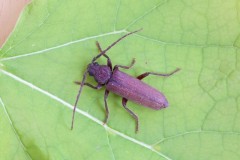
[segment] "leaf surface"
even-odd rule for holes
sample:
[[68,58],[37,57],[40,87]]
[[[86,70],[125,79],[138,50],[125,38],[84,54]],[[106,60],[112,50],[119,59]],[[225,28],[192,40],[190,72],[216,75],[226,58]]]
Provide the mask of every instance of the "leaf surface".
[[[123,160],[127,159],[138,160],[153,160],[228,159],[239,159],[240,137],[240,116],[239,109],[240,81],[239,49],[240,45],[239,0],[231,0],[222,2],[202,0],[194,2],[190,0],[178,1],[146,0],[140,1],[88,1],[36,0],[26,7],[13,33],[0,51],[0,137],[0,152],[2,159],[82,159]],[[110,118],[108,124],[104,126],[102,122],[105,116],[103,99],[104,89],[98,91],[85,87],[79,101],[75,122],[74,130],[70,130],[72,109],[79,87],[72,82],[80,81],[87,65],[98,52],[94,41],[99,41],[103,50],[122,35],[143,27],[142,31],[125,39],[107,53],[114,64],[129,65],[132,59],[136,57],[136,65],[130,70],[124,70],[135,77],[147,71],[166,73],[181,67],[181,71],[170,77],[166,78],[150,76],[143,81],[160,90],[166,95],[170,105],[167,109],[156,111],[128,102],[128,107],[139,116],[140,131],[137,135],[134,131],[135,123],[131,116],[121,107],[121,98],[111,93],[108,99]],[[95,84],[93,78],[88,78],[88,82]],[[102,58],[99,63],[105,64],[106,60]]]

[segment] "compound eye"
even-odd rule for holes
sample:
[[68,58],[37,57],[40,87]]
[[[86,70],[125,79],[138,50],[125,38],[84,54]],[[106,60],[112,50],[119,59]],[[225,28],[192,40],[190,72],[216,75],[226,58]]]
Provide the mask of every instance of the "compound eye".
[[89,71],[88,72],[90,76],[93,76],[94,75],[93,72]]
[[94,76],[95,75],[95,71],[94,66],[91,66],[88,70],[88,72],[90,76]]

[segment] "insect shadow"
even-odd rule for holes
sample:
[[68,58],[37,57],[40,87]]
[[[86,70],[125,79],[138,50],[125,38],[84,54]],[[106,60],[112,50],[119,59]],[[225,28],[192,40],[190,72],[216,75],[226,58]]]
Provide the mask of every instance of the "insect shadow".
[[[76,109],[83,87],[83,86],[87,86],[93,89],[99,90],[104,86],[106,87],[104,97],[104,101],[106,114],[105,119],[103,123],[106,124],[108,120],[109,115],[109,111],[107,102],[107,98],[110,91],[122,97],[122,105],[127,112],[134,118],[136,123],[135,132],[138,133],[139,123],[138,116],[132,111],[127,107],[127,101],[129,100],[149,108],[157,110],[164,108],[168,106],[168,102],[165,96],[159,91],[145,83],[140,80],[150,75],[162,76],[167,77],[172,75],[181,69],[178,68],[171,72],[163,74],[164,73],[146,72],[141,74],[135,78],[119,70],[119,68],[125,69],[129,69],[136,63],[134,58],[129,66],[115,65],[113,68],[110,58],[106,54],[106,52],[123,39],[130,35],[140,31],[143,29],[140,29],[135,31],[131,32],[123,36],[114,42],[103,51],[98,41],[96,45],[100,53],[95,57],[92,60],[90,64],[88,64],[87,68],[84,74],[81,82],[74,82],[80,86],[80,88],[77,95],[73,111],[71,129],[73,129],[75,113]],[[98,85],[95,86],[87,82],[86,83],[86,78],[87,74],[94,77],[94,78]],[[107,59],[107,65],[100,65],[95,61],[102,56]]]

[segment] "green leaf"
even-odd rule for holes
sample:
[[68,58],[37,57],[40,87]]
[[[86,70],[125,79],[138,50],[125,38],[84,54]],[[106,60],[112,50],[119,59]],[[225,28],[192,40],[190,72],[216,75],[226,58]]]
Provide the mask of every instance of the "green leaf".
[[[205,0],[198,1],[186,0],[182,1],[174,0],[168,1],[158,0],[128,1],[124,0],[112,1],[108,0],[102,1],[71,0],[67,1],[58,0],[34,0],[30,5],[26,7],[13,33],[0,51],[0,154],[2,159],[75,159],[106,160],[110,159],[123,160],[127,159],[136,160],[165,160],[215,159],[222,160],[227,159],[236,160],[240,158],[239,152],[240,144],[240,62],[239,50],[240,44],[240,21],[239,17],[240,5],[238,0],[221,1]],[[105,116],[103,99],[104,89],[98,91],[85,87],[79,101],[74,129],[70,131],[72,109],[79,87],[72,82],[81,80],[87,65],[98,52],[94,41],[99,41],[102,48],[106,48],[114,41],[123,35],[143,27],[142,31],[125,39],[107,53],[114,64],[129,65],[132,58],[136,58],[136,65],[130,70],[123,71],[135,76],[147,71],[158,72],[170,72],[178,67],[182,70],[169,78],[150,76],[143,81],[162,91],[166,96],[170,105],[167,109],[157,111],[129,102],[127,106],[139,116],[140,130],[138,134],[134,133],[135,123],[131,116],[121,106],[121,98],[112,94],[107,98],[110,111],[110,118],[108,124],[104,126],[102,122]],[[103,58],[98,61],[104,65],[107,61]],[[95,84],[93,78],[88,78],[88,82]]]

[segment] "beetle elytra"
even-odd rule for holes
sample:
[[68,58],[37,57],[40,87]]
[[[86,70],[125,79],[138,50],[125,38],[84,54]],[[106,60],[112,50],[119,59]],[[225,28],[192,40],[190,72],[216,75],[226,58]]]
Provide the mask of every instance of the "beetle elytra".
[[[129,33],[123,36],[114,42],[104,50],[101,49],[100,44],[96,42],[97,47],[100,53],[92,59],[92,62],[88,65],[81,82],[74,82],[80,85],[80,88],[78,93],[76,99],[73,111],[72,120],[72,124],[71,129],[73,129],[75,113],[78,101],[84,85],[85,85],[94,89],[99,89],[106,85],[104,99],[106,114],[104,124],[107,123],[109,115],[109,111],[107,103],[107,98],[110,91],[122,97],[122,104],[125,110],[134,118],[136,122],[136,126],[135,131],[138,132],[139,123],[137,115],[129,109],[126,105],[128,100],[132,101],[136,103],[152,109],[158,110],[164,108],[168,106],[168,102],[164,95],[160,92],[154,88],[143,82],[141,80],[149,75],[163,76],[167,77],[175,73],[181,69],[178,68],[170,73],[165,74],[159,73],[150,72],[146,72],[140,75],[135,78],[119,70],[118,68],[129,69],[135,64],[135,59],[133,59],[131,65],[128,66],[116,65],[113,67],[110,59],[105,53],[111,48],[124,38],[141,30],[141,29]],[[85,83],[87,74],[94,77],[95,81],[98,82],[96,86],[90,84],[86,82]],[[107,65],[100,65],[95,61],[103,55],[107,60]]]

